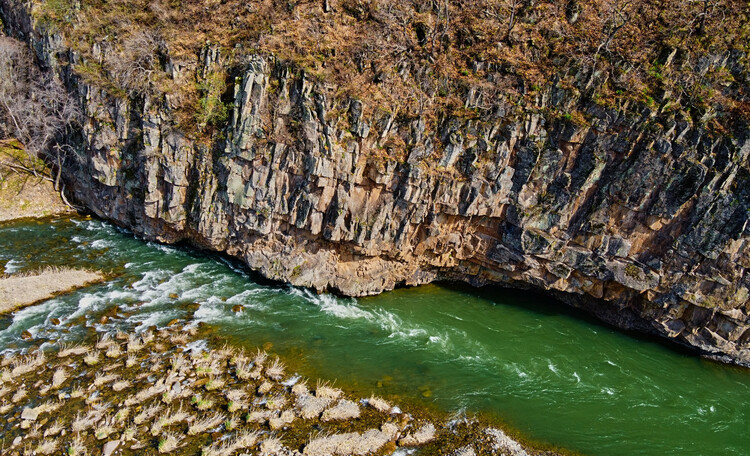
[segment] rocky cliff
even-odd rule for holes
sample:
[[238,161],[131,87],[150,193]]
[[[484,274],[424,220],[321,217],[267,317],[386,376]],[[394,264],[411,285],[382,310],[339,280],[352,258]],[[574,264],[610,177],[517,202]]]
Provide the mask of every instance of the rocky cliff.
[[[640,103],[608,108],[581,98],[578,92],[551,83],[523,101],[501,93],[493,110],[476,109],[473,92],[463,94],[467,116],[445,113],[430,119],[366,108],[369,101],[340,95],[335,86],[315,79],[295,65],[267,55],[245,54],[228,93],[232,107],[228,120],[208,141],[192,138],[174,124],[174,101],[169,98],[123,97],[82,79],[72,69],[83,57],[64,45],[60,34],[34,30],[22,10],[2,0],[4,23],[34,46],[42,63],[55,70],[79,99],[84,113],[80,131],[66,140],[78,152],[64,170],[75,198],[96,214],[147,238],[169,243],[184,242],[235,256],[268,278],[356,297],[438,280],[461,280],[476,285],[494,284],[544,291],[618,326],[658,334],[718,359],[750,365],[750,226],[750,134],[742,122],[720,135],[691,120]],[[239,65],[237,59],[208,44],[192,65],[165,65],[174,82],[204,77],[217,68]],[[549,114],[562,111],[585,113],[587,123]],[[724,56],[704,65],[733,65]]]

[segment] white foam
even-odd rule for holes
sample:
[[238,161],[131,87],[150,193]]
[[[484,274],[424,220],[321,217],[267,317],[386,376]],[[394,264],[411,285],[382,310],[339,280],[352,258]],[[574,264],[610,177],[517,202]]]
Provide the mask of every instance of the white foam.
[[372,321],[375,318],[373,314],[356,306],[355,301],[348,303],[343,303],[335,297],[329,294],[318,295],[316,296],[311,293],[308,299],[317,305],[325,313],[341,319],[363,319]]
[[198,340],[191,342],[186,345],[186,351],[190,351],[194,353],[200,353],[208,349],[208,342],[205,340]]
[[198,263],[196,263],[187,266],[183,268],[183,272],[191,273],[196,271],[202,264]]
[[142,279],[132,284],[132,288],[139,291],[145,291],[152,288],[156,287],[160,282],[170,274],[169,271],[161,270],[155,270],[151,271],[144,272]]
[[573,375],[576,380],[576,383],[580,383],[581,381],[580,376],[576,373],[578,372],[574,372]]
[[295,385],[301,378],[301,376],[297,375],[295,375],[283,382],[281,384],[287,387],[291,387]]
[[179,250],[173,247],[165,245],[152,242],[148,242],[147,245],[151,247],[155,248],[165,253],[177,253]]
[[96,240],[91,243],[91,248],[96,249],[103,249],[110,248],[114,246],[114,243],[111,241],[99,239],[100,240]]
[[15,259],[11,259],[5,264],[4,268],[4,272],[7,274],[12,274],[16,272],[22,268],[23,262],[19,261]]
[[606,387],[601,389],[601,392],[611,396],[615,395],[616,391],[611,388]]
[[224,319],[229,315],[225,312],[222,308],[205,303],[200,306],[195,312],[193,318],[199,321],[207,322],[211,322]]
[[400,448],[395,451],[389,456],[407,456],[416,453],[417,449],[412,449],[414,448],[408,449],[404,448]]
[[152,326],[159,326],[160,324],[164,324],[181,315],[177,312],[172,310],[163,310],[165,311],[154,312],[146,314],[141,314],[133,316],[127,319],[128,322],[133,323],[137,323],[136,330],[137,332]]

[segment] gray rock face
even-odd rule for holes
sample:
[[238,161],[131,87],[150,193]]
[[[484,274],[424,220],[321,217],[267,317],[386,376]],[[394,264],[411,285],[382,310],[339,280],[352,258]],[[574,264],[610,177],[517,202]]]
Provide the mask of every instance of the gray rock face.
[[[301,70],[271,58],[251,57],[234,85],[234,108],[228,126],[209,144],[193,141],[172,126],[173,113],[167,101],[119,99],[74,77],[67,67],[54,63],[54,36],[32,36],[39,55],[63,76],[80,101],[86,117],[80,134],[69,139],[79,152],[80,161],[66,164],[65,176],[76,198],[96,214],[149,239],[170,243],[185,241],[234,256],[267,277],[300,286],[358,296],[375,294],[402,285],[416,285],[444,279],[462,280],[475,285],[496,284],[544,291],[618,326],[656,333],[719,359],[750,365],[749,322],[750,268],[750,136],[746,128],[727,136],[713,136],[699,126],[668,116],[626,107],[614,111],[587,104],[563,88],[551,87],[539,94],[533,107],[499,101],[499,108],[474,119],[444,116],[432,127],[424,118],[406,118],[379,111],[369,115],[365,100],[338,99],[333,88],[311,82]],[[543,113],[563,106],[575,107],[592,120],[583,127]],[[218,52],[206,52],[193,68],[181,67],[182,79],[204,66],[225,64]],[[402,144],[406,154],[390,153],[390,144]],[[71,63],[79,57],[69,51]]]

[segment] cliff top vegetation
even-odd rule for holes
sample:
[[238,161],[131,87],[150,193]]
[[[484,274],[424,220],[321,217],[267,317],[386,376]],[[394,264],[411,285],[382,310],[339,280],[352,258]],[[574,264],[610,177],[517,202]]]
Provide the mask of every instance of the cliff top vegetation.
[[[245,55],[261,54],[292,62],[309,77],[330,84],[343,94],[367,101],[367,106],[407,115],[428,115],[448,111],[476,117],[496,109],[499,98],[530,106],[552,84],[606,108],[639,108],[704,124],[721,133],[730,122],[750,120],[748,57],[750,50],[750,7],[747,2],[724,0],[450,0],[304,0],[280,2],[272,0],[79,0],[35,0],[36,24],[57,29],[84,59],[76,64],[77,72],[121,96],[170,95],[172,103],[185,109],[181,123],[190,123],[195,131],[223,118],[221,111],[216,119],[197,119],[189,113],[206,109],[207,88],[202,74],[191,84],[173,80],[170,68],[195,65],[206,46],[218,47],[239,71]],[[218,87],[229,94],[233,70],[230,64]],[[585,122],[582,113],[560,112],[553,114]]]

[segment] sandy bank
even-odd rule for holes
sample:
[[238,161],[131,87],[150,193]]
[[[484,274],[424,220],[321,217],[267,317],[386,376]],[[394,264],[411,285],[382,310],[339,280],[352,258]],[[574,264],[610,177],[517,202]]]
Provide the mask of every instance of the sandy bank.
[[60,293],[72,291],[85,285],[103,280],[103,275],[97,272],[68,269],[50,269],[34,275],[0,278],[0,314],[11,312],[18,309],[52,297]]

